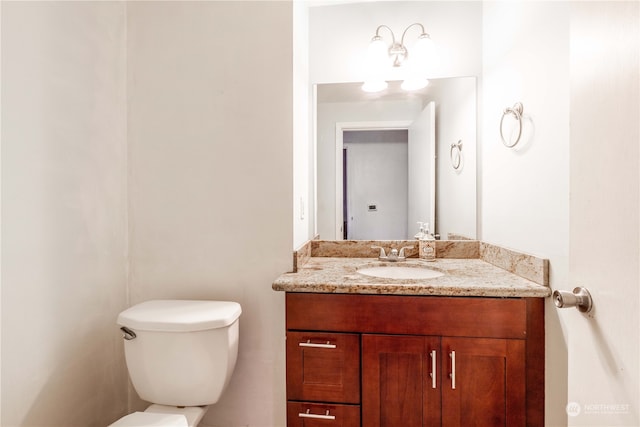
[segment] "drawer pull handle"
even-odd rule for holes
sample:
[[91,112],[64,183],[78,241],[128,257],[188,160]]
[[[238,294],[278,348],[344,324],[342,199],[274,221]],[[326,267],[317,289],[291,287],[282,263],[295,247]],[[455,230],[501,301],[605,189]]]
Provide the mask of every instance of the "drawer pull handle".
[[456,358],[455,351],[451,351],[450,353],[452,368],[450,375],[451,381],[451,385],[452,389],[456,389]]
[[319,414],[312,414],[310,413],[310,409],[307,409],[306,413],[299,413],[299,417],[302,418],[322,419],[325,420],[335,420],[336,418],[335,416],[331,415],[329,415],[329,410],[326,410],[326,414],[323,415]]
[[338,347],[334,344],[330,344],[329,340],[325,343],[312,343],[309,339],[307,342],[303,342],[299,343],[300,348],[301,347],[315,348],[334,349]]
[[437,366],[436,359],[436,350],[432,350],[430,354],[431,360],[431,371],[430,375],[432,380],[432,388],[435,389],[437,388],[436,367]]

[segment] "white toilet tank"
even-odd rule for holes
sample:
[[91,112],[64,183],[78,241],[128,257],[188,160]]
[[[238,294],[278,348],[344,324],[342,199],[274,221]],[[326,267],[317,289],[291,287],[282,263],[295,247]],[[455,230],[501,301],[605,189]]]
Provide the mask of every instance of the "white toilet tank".
[[151,403],[174,406],[193,406],[208,405],[217,402],[229,382],[236,363],[238,346],[240,306],[237,302],[181,300],[151,300],[131,307],[119,314],[117,321],[125,333],[125,356],[130,378],[140,398]]

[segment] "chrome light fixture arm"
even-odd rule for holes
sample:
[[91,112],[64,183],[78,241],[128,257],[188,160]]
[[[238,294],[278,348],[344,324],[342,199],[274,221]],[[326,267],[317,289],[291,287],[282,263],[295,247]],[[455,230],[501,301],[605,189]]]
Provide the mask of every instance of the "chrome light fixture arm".
[[388,48],[388,54],[390,57],[394,57],[393,64],[394,68],[400,66],[405,57],[407,53],[406,49],[403,44],[396,41],[395,35],[391,28],[385,25],[381,25],[377,27],[375,35],[372,39],[372,42],[376,41],[383,40],[379,30],[384,29],[388,30],[391,35],[392,39],[391,45]]
[[[413,54],[417,58],[423,58],[410,64],[401,88],[408,91],[420,89],[426,86],[428,82],[423,69],[427,59],[430,55],[430,45],[431,39],[422,24],[416,22],[405,28],[399,41],[390,27],[386,25],[379,25],[376,30],[369,46],[368,62],[370,67],[368,74],[361,89],[367,92],[377,92],[386,89],[388,85],[384,76],[391,60],[393,68],[398,68],[404,65],[410,55],[404,43],[404,39],[411,28],[418,27],[420,32],[415,48],[417,49]],[[392,40],[390,45],[385,42],[381,34],[382,29],[386,29],[391,35]]]
[[378,26],[376,30],[375,35],[372,39],[373,40],[371,41],[383,39],[379,33],[382,28],[384,28],[388,30],[391,34],[392,38],[392,46],[396,43],[394,34],[390,27],[387,26],[383,24],[379,26]]
[[407,33],[412,27],[417,26],[419,27],[421,32],[419,38],[430,38],[429,34],[427,34],[424,27],[421,23],[413,23],[406,28],[403,32],[400,41],[396,41],[395,35],[390,27],[383,24],[377,27],[375,35],[372,39],[372,41],[382,40],[382,36],[380,34],[380,30],[384,28],[391,33],[392,42],[388,50],[389,55],[393,57],[393,67],[399,67],[408,57],[409,53],[404,43],[404,39]]
[[418,38],[419,39],[426,38],[430,39],[430,35],[426,32],[424,26],[420,23],[414,23],[410,25],[403,31],[403,33],[401,37],[400,44],[404,50],[405,54],[405,60],[408,56],[408,52],[404,44],[404,40],[405,36],[409,29],[410,29],[415,26],[419,27],[421,32]]

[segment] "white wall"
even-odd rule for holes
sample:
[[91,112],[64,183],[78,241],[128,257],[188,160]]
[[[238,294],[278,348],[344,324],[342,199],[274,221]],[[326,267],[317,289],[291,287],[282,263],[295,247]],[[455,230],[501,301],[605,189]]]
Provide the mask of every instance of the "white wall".
[[284,294],[271,291],[271,281],[292,267],[292,128],[292,5],[287,2],[231,2],[132,2],[128,4],[128,50],[130,214],[129,236],[131,256],[130,291],[132,304],[151,298],[188,298],[234,300],[241,304],[239,361],[227,392],[205,417],[205,426],[281,426],[285,424],[284,325]]
[[2,426],[102,426],[126,410],[127,380],[121,345],[122,337],[115,324],[115,315],[126,306],[127,248],[126,128],[124,4],[111,2],[3,2],[2,7],[2,328]]
[[[480,178],[481,182],[481,237],[484,241],[539,255],[550,260],[550,282],[554,289],[567,287],[569,212],[569,5],[565,2],[505,2],[483,2],[483,70],[481,138],[482,142]],[[549,427],[566,425],[567,366],[566,346],[556,310],[549,298],[546,308],[546,423]],[[500,140],[499,126],[503,110],[520,101],[524,107],[523,133],[522,140],[515,149],[507,149]]]
[[[547,304],[547,425],[638,425],[638,186],[638,2],[616,3],[585,3],[491,2],[484,5],[483,137],[482,170],[482,240],[543,255],[551,260],[551,286],[555,289],[570,289],[581,284],[593,290],[596,310],[589,318],[573,310],[557,310],[552,304]],[[501,145],[498,128],[501,110],[517,101],[523,102],[525,111],[523,147],[509,151]],[[566,402],[575,402],[583,411],[567,418]],[[597,405],[621,405],[613,413]]]
[[293,239],[293,248],[297,249],[315,235],[315,201],[315,142],[312,115],[312,89],[309,83],[309,16],[307,4],[301,0],[293,2],[293,85],[294,89],[293,128]]
[[589,317],[574,310],[562,310],[559,314],[568,346],[568,402],[575,403],[569,421],[570,426],[640,426],[640,318],[638,311],[640,292],[640,221],[640,142],[640,2],[578,2],[571,5],[571,93],[570,182],[571,186],[569,282],[566,287],[585,286],[591,293],[596,307]]
[[[309,48],[312,53],[309,64],[310,82],[316,83],[364,81],[363,68],[364,57],[369,43],[379,25],[384,24],[391,28],[398,40],[406,27],[416,22],[422,23],[436,45],[440,56],[440,63],[428,78],[477,75],[481,72],[482,54],[481,44],[482,28],[482,6],[481,2],[419,1],[395,1],[391,2],[367,2],[329,6],[312,7],[309,12],[310,22],[309,31],[310,37]],[[414,27],[407,35],[405,41],[416,39],[420,32]],[[401,80],[395,72],[391,71],[388,76],[393,80]],[[381,32],[385,40],[390,40],[390,33]]]

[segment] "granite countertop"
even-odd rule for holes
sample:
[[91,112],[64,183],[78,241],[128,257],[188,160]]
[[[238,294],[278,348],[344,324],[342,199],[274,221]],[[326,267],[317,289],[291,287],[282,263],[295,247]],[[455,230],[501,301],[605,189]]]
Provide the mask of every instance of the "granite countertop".
[[[479,259],[462,259],[440,258],[432,262],[417,259],[411,259],[399,263],[381,262],[373,258],[312,257],[295,273],[285,273],[275,280],[272,286],[275,291],[322,293],[341,293],[405,295],[460,296],[503,297],[548,297],[551,293],[550,288],[526,279]],[[373,266],[393,266],[395,265],[419,267],[421,266],[442,272],[443,276],[427,279],[390,279],[366,276],[357,272],[358,268]]]

